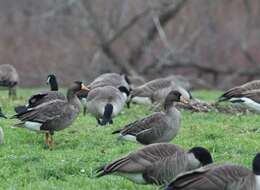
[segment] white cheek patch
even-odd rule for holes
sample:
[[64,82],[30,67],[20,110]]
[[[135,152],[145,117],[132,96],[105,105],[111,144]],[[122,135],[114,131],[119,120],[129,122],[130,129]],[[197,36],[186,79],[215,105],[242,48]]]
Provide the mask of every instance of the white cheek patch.
[[25,128],[35,131],[40,131],[40,127],[43,125],[40,123],[28,121],[24,123]]

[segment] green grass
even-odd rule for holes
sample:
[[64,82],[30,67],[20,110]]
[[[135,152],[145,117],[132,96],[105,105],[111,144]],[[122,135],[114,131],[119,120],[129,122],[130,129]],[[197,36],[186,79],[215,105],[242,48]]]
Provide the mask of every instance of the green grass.
[[[57,189],[62,190],[81,189],[98,190],[102,189],[125,190],[155,190],[159,187],[137,185],[120,177],[113,176],[109,176],[98,179],[94,179],[94,171],[97,167],[114,159],[125,155],[142,146],[128,142],[123,143],[117,141],[115,136],[110,134],[113,130],[150,113],[149,107],[135,105],[130,109],[125,109],[121,115],[114,120],[114,125],[109,127],[97,128],[95,119],[90,116],[83,117],[81,114],[71,127],[55,134],[55,148],[51,151],[44,148],[44,136],[24,129],[10,128],[8,127],[16,122],[16,120],[0,120],[0,124],[3,128],[5,133],[5,144],[0,146],[0,189],[9,190],[28,190],[32,189],[43,190],[52,190]],[[259,151],[260,133],[256,133],[254,129],[259,127],[259,115],[250,114],[239,116],[216,113],[193,113],[186,111],[182,111],[182,127],[178,136],[172,142],[188,149],[194,146],[203,146],[208,148],[212,152],[215,161],[222,162],[224,161],[238,163],[251,168],[251,161],[257,151]],[[37,90],[19,90],[19,99],[14,101],[8,100],[6,91],[0,91],[0,102],[5,114],[9,116],[14,115],[13,106],[25,103],[27,97]],[[202,91],[200,92],[195,92],[193,96],[209,100],[214,100],[221,92],[212,92]]]

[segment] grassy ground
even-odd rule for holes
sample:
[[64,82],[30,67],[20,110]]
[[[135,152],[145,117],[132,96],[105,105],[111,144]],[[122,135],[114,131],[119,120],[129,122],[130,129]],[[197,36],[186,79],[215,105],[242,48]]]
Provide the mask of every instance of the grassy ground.
[[[0,189],[9,190],[28,190],[32,189],[43,190],[52,190],[57,189],[62,190],[81,189],[98,190],[102,189],[125,190],[154,190],[158,187],[148,186],[136,185],[122,178],[114,176],[110,176],[97,179],[94,178],[94,169],[99,166],[121,156],[125,155],[141,146],[136,144],[118,142],[115,136],[110,134],[113,130],[122,126],[149,113],[149,108],[142,106],[134,105],[130,110],[126,109],[119,117],[115,119],[113,126],[102,128],[97,128],[95,119],[89,116],[84,117],[81,115],[70,128],[55,134],[56,145],[53,151],[44,148],[44,136],[24,129],[17,129],[9,128],[10,125],[16,122],[15,120],[0,120],[0,124],[3,128],[5,133],[5,144],[0,146]],[[260,133],[255,132],[255,128],[259,128],[259,116],[251,114],[241,116],[213,113],[193,113],[182,111],[182,127],[178,136],[172,143],[178,144],[186,148],[197,146],[203,146],[208,148],[212,152],[215,161],[225,161],[242,164],[251,168],[251,161],[255,154],[259,149]],[[13,106],[25,103],[25,98],[29,96],[32,92],[31,90],[21,90],[17,92],[22,97],[18,100],[12,101],[7,98],[7,91],[0,91],[0,103],[5,113],[9,116],[14,115]],[[203,92],[195,92],[193,96],[205,99],[214,99],[221,93],[217,92]]]

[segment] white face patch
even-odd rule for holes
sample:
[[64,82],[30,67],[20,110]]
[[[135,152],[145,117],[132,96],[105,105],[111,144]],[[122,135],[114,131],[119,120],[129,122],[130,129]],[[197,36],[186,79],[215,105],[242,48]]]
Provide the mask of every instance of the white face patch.
[[27,122],[26,121],[24,125],[25,127],[25,128],[36,131],[40,131],[40,127],[43,125],[40,123],[28,121]]
[[122,94],[123,94],[124,100],[125,102],[128,98],[127,95],[124,91]]
[[51,77],[50,76],[48,77],[46,82],[47,82],[48,85],[50,82]]

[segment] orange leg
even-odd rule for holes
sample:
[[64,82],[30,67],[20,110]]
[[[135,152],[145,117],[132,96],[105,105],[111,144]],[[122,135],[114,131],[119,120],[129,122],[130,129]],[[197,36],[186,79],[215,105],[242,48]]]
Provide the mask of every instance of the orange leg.
[[51,149],[53,149],[54,142],[53,137],[54,136],[50,134],[49,147]]
[[49,134],[50,136],[49,132],[46,132],[45,135],[45,143],[48,147],[49,145]]

